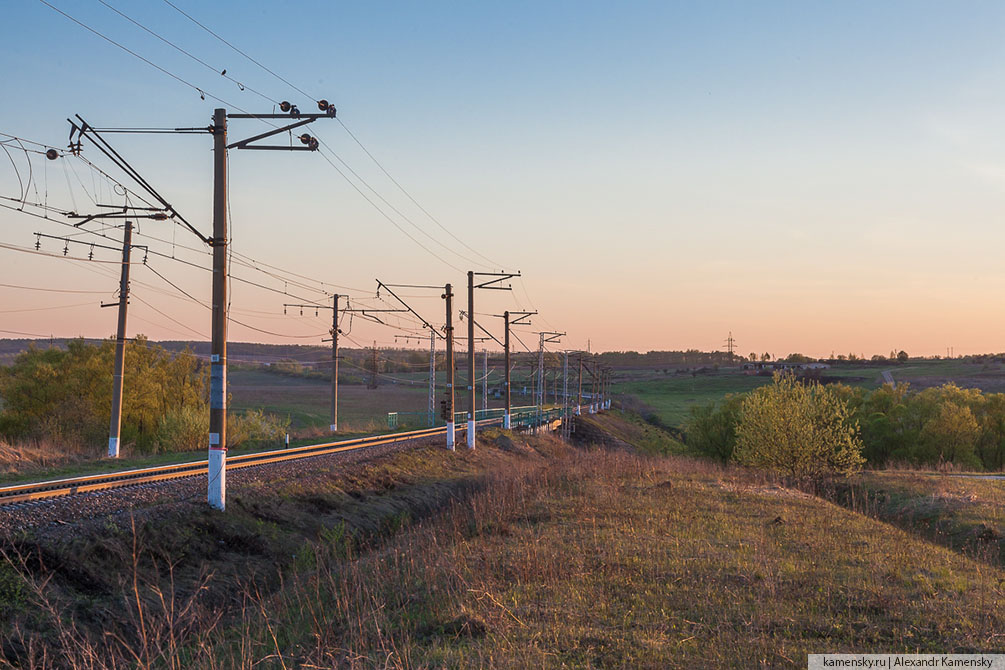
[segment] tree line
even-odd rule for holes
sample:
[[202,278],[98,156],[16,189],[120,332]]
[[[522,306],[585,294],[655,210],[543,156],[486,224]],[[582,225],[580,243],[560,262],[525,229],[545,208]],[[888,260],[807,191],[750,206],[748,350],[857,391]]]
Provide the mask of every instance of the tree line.
[[[11,365],[0,368],[0,438],[9,441],[45,441],[67,448],[86,448],[106,443],[109,432],[115,343],[110,339],[93,345],[82,340],[70,340],[64,348],[39,348],[32,345],[17,356]],[[121,436],[123,444],[140,453],[204,448],[208,433],[208,366],[188,351],[171,353],[139,336],[126,344]],[[228,423],[228,446],[236,446],[246,441],[279,439],[285,433],[287,422],[258,412],[231,417]]]
[[[792,453],[817,450],[828,458],[840,451],[874,467],[897,464],[997,471],[1005,469],[1005,393],[986,393],[979,389],[961,388],[951,383],[914,392],[906,382],[870,390],[838,383],[825,385],[798,380],[790,375],[775,375],[774,383],[745,394],[731,394],[718,402],[692,408],[686,427],[686,443],[698,452],[721,460],[764,465],[785,471],[771,462],[787,451],[792,462],[807,456],[804,452],[796,458]],[[849,471],[842,467],[824,467],[832,471]]]

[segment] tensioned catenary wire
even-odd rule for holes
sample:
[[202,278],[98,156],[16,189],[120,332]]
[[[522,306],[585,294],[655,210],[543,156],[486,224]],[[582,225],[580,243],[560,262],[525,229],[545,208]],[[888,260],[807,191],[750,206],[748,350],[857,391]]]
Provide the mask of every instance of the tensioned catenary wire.
[[[225,77],[234,82],[243,90],[247,89],[269,102],[275,104],[275,100],[257,90],[239,82],[218,69],[117,9],[104,0],[97,0],[102,4],[117,14],[151,35],[215,73],[220,73]],[[399,216],[430,240],[463,259],[481,266],[481,263],[466,257],[435,238],[418,225],[386,199],[337,154],[328,144],[321,140],[325,147],[351,174],[382,202]],[[408,195],[401,187],[363,146],[357,138],[346,128],[346,130],[366,153],[399,188]],[[465,244],[441,225],[437,224],[461,244]],[[425,209],[419,206],[421,210],[429,216]],[[493,262],[483,256],[489,263]]]
[[[398,189],[432,221],[445,232],[467,249],[487,261],[494,267],[501,267],[501,266],[464,242],[424,208],[389,172],[363,144],[341,119],[337,119],[339,123],[347,133]],[[317,101],[318,99],[294,84],[237,47],[178,7],[169,0],[164,0],[164,2],[204,30],[230,48],[293,89],[308,98]]]
[[[238,106],[210,93],[151,61],[56,7],[45,0],[38,0],[42,3],[73,22],[146,63],[161,72],[196,91],[202,96],[207,96],[227,106],[248,114],[252,117],[256,116]],[[362,190],[347,177],[329,158],[325,157],[327,162],[363,197],[402,233],[428,253],[453,269],[461,271],[458,267],[450,263],[421,243],[408,233],[373,201],[364,194]],[[264,119],[257,119],[275,127],[277,126]],[[372,188],[364,180],[363,182],[368,188]]]
[[[53,5],[45,0],[38,0],[48,7],[89,31],[130,54],[165,74],[185,85],[191,88],[200,94],[201,97],[209,96],[211,98],[236,109],[243,111],[240,107],[210,93],[160,66],[154,63],[148,59],[131,50],[119,43],[87,25],[63,11]],[[365,196],[359,188],[349,180],[347,176],[343,173],[326,157],[326,159],[346,181],[350,183],[353,187],[358,192],[387,219],[392,222],[395,226],[415,243],[429,253],[454,269],[459,269],[449,263],[423,245],[405,231],[384,212],[371,200]],[[253,59],[252,59],[242,52],[231,45],[214,33],[212,34],[223,41],[243,55],[247,57],[261,67],[262,67],[277,77],[279,76],[272,72]],[[310,96],[294,86],[293,87],[305,95]],[[526,295],[529,301],[530,299],[524,287],[525,296]],[[282,80],[287,84],[293,86],[288,81]],[[173,5],[172,5],[177,11],[182,11]],[[358,138],[354,137],[355,141],[359,142]],[[192,20],[198,24],[198,22],[193,19]],[[199,24],[202,28],[206,27]],[[437,222],[441,227],[443,226]],[[373,158],[372,154],[369,155]],[[349,132],[347,127],[346,130]],[[333,151],[333,155],[335,155]],[[399,188],[400,184],[398,184]]]

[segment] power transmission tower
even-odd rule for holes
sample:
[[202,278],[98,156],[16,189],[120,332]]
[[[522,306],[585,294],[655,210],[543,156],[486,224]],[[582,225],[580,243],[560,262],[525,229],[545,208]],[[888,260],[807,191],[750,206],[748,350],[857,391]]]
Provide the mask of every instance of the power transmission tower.
[[728,358],[729,362],[733,361],[734,350],[736,347],[736,342],[732,335],[730,330],[726,342],[726,346],[728,354]]
[[330,431],[334,433],[338,431],[338,363],[339,359],[338,350],[338,336],[340,332],[338,327],[339,297],[347,297],[339,294],[332,294],[332,306],[312,304],[284,304],[284,314],[289,307],[300,308],[302,316],[303,308],[314,309],[316,316],[319,310],[326,309],[332,309],[332,325],[329,333],[333,336],[329,339],[322,339],[322,342],[332,342],[331,409]]
[[[474,295],[476,289],[499,290],[512,290],[512,286],[497,286],[499,283],[515,277],[521,277],[520,273],[492,273],[468,271],[468,370],[469,374],[468,383],[470,414],[468,418],[467,437],[467,445],[470,450],[475,448],[476,432],[475,410],[476,406],[475,387],[475,339],[474,335],[475,319]],[[475,285],[475,276],[482,277],[493,277]]]

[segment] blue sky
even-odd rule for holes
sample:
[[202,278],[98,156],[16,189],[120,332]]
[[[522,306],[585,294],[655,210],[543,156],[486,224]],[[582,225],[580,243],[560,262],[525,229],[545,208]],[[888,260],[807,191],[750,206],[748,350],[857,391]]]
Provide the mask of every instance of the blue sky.
[[[176,0],[176,4],[305,91],[335,102],[340,117],[401,184],[450,230],[494,261],[525,273],[527,294],[485,296],[486,309],[536,305],[552,328],[569,331],[568,345],[612,349],[715,348],[731,329],[745,350],[886,353],[893,347],[924,353],[1001,350],[1002,315],[994,305],[1003,288],[999,260],[1005,165],[1001,124],[1005,5],[990,2],[534,3],[391,2],[198,3]],[[231,153],[231,190],[235,248],[262,260],[327,281],[370,290],[374,280],[461,284],[464,275],[416,247],[315,154]],[[0,131],[61,145],[74,112],[98,126],[192,126],[205,124],[217,104],[93,35],[35,0],[22,0],[7,12],[12,26],[0,48],[9,98],[0,115]],[[209,221],[211,167],[208,137],[117,136],[114,142],[189,219]],[[50,0],[56,6],[233,106],[263,112],[271,104],[207,70],[135,27],[95,0]],[[162,2],[107,2],[273,100],[311,101],[221,44]],[[436,244],[460,248],[395,188],[336,122],[319,121],[316,131],[378,192],[438,241],[428,244],[462,270],[470,265]],[[113,314],[83,307],[14,315],[18,331],[104,336],[113,329]],[[104,286],[108,280],[75,264],[1,250],[7,263],[2,280]],[[209,321],[199,307],[153,292],[149,302],[184,323]],[[0,212],[0,240],[25,246],[38,225]],[[235,302],[249,310],[278,310],[274,296],[235,289]],[[193,292],[209,293],[201,274],[167,265],[173,279]],[[149,324],[134,324],[155,337],[173,337],[162,314],[146,313]],[[261,317],[271,330],[312,334],[312,325]],[[15,307],[40,297],[11,289],[2,295]],[[233,123],[232,135],[262,132],[255,122]],[[0,186],[17,189],[11,172],[0,171]],[[259,339],[251,332],[233,331],[231,339]],[[437,300],[417,298],[434,313]]]

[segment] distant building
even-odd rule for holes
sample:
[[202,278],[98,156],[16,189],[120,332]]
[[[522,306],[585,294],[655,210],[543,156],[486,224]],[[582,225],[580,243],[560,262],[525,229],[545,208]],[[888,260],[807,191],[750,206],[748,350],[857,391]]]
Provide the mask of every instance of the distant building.
[[755,374],[763,372],[799,370],[800,371],[829,369],[830,365],[826,363],[816,362],[808,362],[802,363],[782,361],[754,362],[752,361],[743,364],[743,370],[749,374]]

